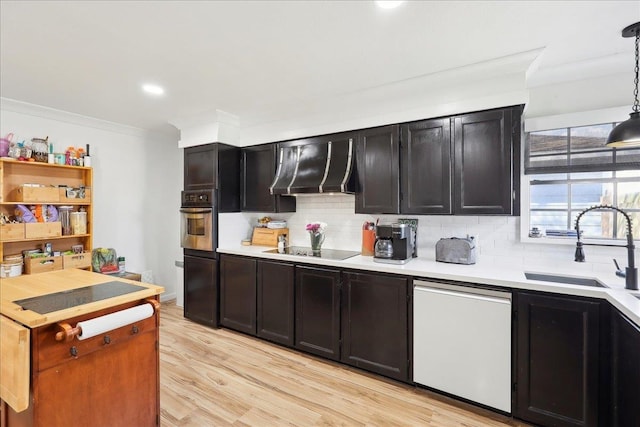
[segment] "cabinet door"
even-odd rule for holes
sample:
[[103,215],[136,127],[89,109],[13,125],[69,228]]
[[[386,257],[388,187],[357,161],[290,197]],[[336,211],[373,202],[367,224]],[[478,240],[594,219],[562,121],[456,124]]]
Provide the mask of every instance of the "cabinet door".
[[401,126],[402,180],[402,191],[401,212],[412,214],[451,214],[451,143],[450,120],[447,118],[406,124]]
[[258,261],[257,280],[257,336],[282,344],[290,346],[294,346],[294,269],[293,264],[265,261]]
[[195,190],[216,188],[216,162],[217,164],[215,144],[207,144],[205,145],[185,148],[184,153],[184,186],[185,190]]
[[356,195],[356,204],[355,209],[356,213],[384,213],[395,214],[399,213],[400,201],[399,176],[399,145],[398,141],[399,125],[394,125],[364,130],[358,133],[357,151],[356,155],[357,163],[358,185]]
[[217,260],[184,255],[184,317],[199,323],[216,327],[218,326],[218,289],[217,266]]
[[220,261],[220,324],[225,327],[254,335],[256,334],[256,259],[224,255]]
[[599,362],[599,302],[584,299],[522,293],[518,293],[517,314],[516,368],[517,372],[516,397],[516,417],[541,425],[566,426],[594,426],[598,424]]
[[342,300],[342,331],[343,343],[341,360],[345,363],[402,381],[408,381],[408,367],[409,363],[408,348],[409,344],[408,331],[408,303],[409,299],[408,280],[405,278],[371,274],[345,273]]
[[608,425],[615,426],[640,426],[640,416],[638,412],[638,397],[640,390],[640,328],[615,309],[612,309],[612,343],[611,362],[612,384],[611,395],[612,403],[611,407],[612,419]]
[[240,212],[240,177],[241,155],[241,148],[225,144],[217,143],[215,145],[217,153],[217,161],[215,164],[215,175],[218,203],[217,208],[219,213],[228,212]]
[[454,118],[454,214],[511,214],[513,205],[512,154],[512,140],[511,109],[503,109],[462,115]]
[[295,298],[296,302],[295,325],[295,347],[307,352],[338,361],[340,357],[340,272],[337,270],[320,268],[296,266],[295,271]]
[[269,188],[275,176],[277,152],[278,144],[267,144],[253,147],[247,147],[242,149],[241,206],[241,211],[264,212],[295,212],[296,205],[296,201],[295,197],[289,196],[274,196],[270,194]]

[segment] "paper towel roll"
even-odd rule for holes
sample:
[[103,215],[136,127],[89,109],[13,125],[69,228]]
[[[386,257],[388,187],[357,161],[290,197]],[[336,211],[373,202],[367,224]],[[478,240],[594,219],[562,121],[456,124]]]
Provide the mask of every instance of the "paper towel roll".
[[148,303],[117,312],[77,323],[77,327],[80,327],[82,332],[77,336],[79,340],[87,339],[95,336],[121,327],[150,317],[154,314],[154,309],[152,305]]

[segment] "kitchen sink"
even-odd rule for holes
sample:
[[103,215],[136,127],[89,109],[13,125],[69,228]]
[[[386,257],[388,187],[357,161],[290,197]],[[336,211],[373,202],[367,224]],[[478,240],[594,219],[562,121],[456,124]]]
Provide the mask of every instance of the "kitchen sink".
[[558,283],[572,285],[587,286],[603,288],[607,288],[607,286],[598,280],[593,278],[577,277],[558,275],[549,274],[541,273],[531,273],[525,272],[525,277],[529,280],[534,280]]

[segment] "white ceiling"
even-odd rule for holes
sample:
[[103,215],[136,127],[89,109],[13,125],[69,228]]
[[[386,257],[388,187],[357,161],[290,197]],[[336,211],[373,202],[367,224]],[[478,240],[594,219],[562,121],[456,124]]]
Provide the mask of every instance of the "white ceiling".
[[[536,71],[550,70],[571,63],[609,57],[624,53],[632,62],[633,42],[620,36],[621,28],[640,20],[640,1],[603,1],[407,1],[395,10],[382,10],[372,1],[0,1],[0,96],[145,129],[168,132],[176,130],[168,123],[218,109],[238,116],[243,127],[284,118],[311,100],[330,100],[401,82],[539,49],[544,52],[535,63]],[[147,81],[164,86],[167,95],[153,99],[142,93],[139,86]]]

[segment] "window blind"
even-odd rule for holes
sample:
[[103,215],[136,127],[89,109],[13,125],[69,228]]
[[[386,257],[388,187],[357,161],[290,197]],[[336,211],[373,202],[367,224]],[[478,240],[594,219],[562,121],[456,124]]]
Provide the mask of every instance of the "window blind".
[[524,167],[526,174],[606,171],[640,169],[640,147],[612,149],[605,147],[606,139],[616,123],[604,124],[530,132],[526,135]]

